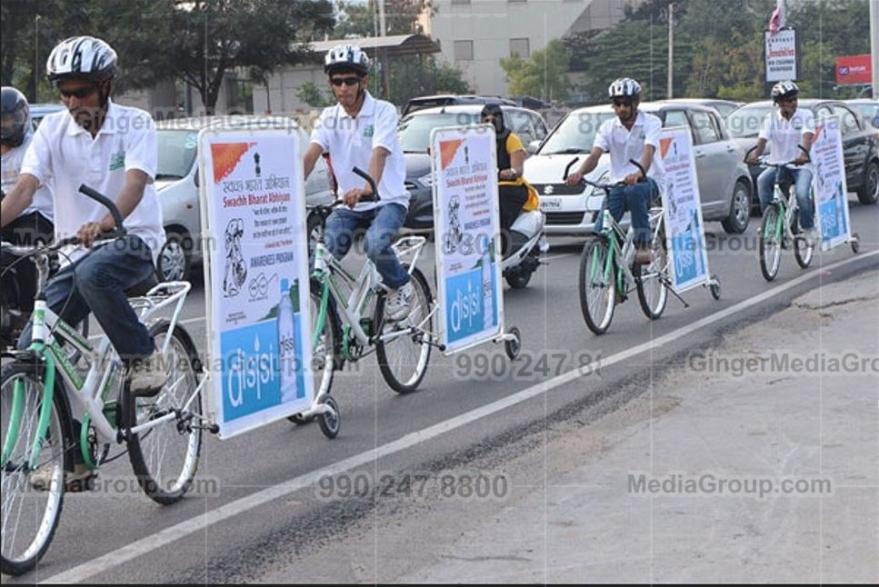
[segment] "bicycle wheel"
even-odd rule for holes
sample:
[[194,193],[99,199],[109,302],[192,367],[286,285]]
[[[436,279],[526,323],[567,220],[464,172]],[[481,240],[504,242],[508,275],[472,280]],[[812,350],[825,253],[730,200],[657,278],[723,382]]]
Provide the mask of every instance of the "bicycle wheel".
[[782,249],[782,230],[778,207],[774,205],[769,205],[764,212],[759,235],[759,253],[761,272],[767,281],[773,281],[778,273],[780,265]]
[[581,311],[589,329],[597,335],[603,334],[608,328],[612,320],[616,301],[615,290],[615,266],[612,262],[608,267],[608,261],[610,253],[607,241],[604,237],[591,240],[586,245],[581,256],[579,276],[579,292]]
[[[654,320],[660,318],[666,305],[668,293],[664,280],[668,278],[668,259],[664,231],[661,227],[651,243],[651,251],[654,259],[648,266],[636,265],[635,277],[639,302],[643,312],[649,319]],[[693,254],[700,254],[697,250]]]
[[[390,387],[398,393],[408,393],[416,390],[427,370],[431,349],[428,338],[432,332],[433,319],[431,315],[432,294],[425,278],[419,269],[413,268],[410,275],[414,293],[409,316],[402,323],[392,323],[384,321],[384,308],[387,296],[379,296],[376,302],[374,324],[380,325],[376,346],[376,354],[381,374]],[[404,332],[410,329],[414,330],[408,334]]]
[[[33,569],[49,548],[61,515],[64,493],[64,475],[68,467],[68,456],[64,448],[66,441],[72,443],[73,436],[62,384],[56,379],[53,402],[46,436],[41,443],[41,451],[37,468],[32,470],[28,463],[36,437],[43,396],[42,366],[38,372],[33,365],[15,362],[4,366],[0,374],[0,436],[4,447],[8,447],[8,457],[0,466],[0,498],[2,502],[2,534],[0,552],[0,573],[17,576]],[[49,482],[45,490],[37,490],[31,483],[31,475],[35,472],[48,475]],[[16,386],[20,391],[20,410],[14,410]],[[14,413],[20,414],[17,426],[12,417]]]
[[799,225],[799,212],[798,210],[796,219],[797,227],[796,236],[794,240],[794,250],[795,258],[799,266],[803,269],[810,267],[814,254],[814,245],[808,244],[806,238],[802,236],[802,231]]
[[[139,484],[148,497],[161,505],[169,505],[182,499],[190,488],[197,471],[202,443],[202,429],[194,426],[199,424],[197,417],[188,419],[175,418],[140,433],[129,435],[127,442],[129,459]],[[173,331],[165,360],[170,375],[165,387],[155,397],[134,397],[126,388],[121,391],[121,426],[127,430],[185,408],[186,414],[202,414],[201,392],[190,402],[202,374],[201,365],[195,347],[186,331],[179,324]],[[161,348],[169,333],[170,321],[162,320],[149,327],[157,348]]]

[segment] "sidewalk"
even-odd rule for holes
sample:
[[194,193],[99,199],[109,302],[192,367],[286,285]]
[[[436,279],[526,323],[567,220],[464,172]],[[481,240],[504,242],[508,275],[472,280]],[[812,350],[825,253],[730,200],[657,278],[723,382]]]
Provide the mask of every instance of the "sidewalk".
[[[414,470],[433,476],[423,485],[402,485],[411,471],[388,471],[398,489],[357,503],[368,510],[362,516],[350,497],[328,502],[329,515],[348,518],[346,531],[317,541],[308,549],[263,557],[246,579],[257,582],[409,583],[636,582],[879,582],[879,274],[875,271],[812,291],[783,311],[726,336],[711,349],[697,348],[675,364],[657,363],[655,372],[623,382],[606,381],[620,397],[637,397],[621,407],[600,405],[537,421],[529,431]],[[510,491],[484,499],[460,494],[461,487],[479,476],[508,482]],[[384,479],[387,462],[375,470],[352,474]],[[453,480],[459,495],[444,495],[445,478]],[[851,372],[839,373],[833,360],[842,360]]]
[[[430,564],[424,559],[394,580],[405,582],[756,582],[878,582],[879,571],[879,272],[873,271],[846,281],[815,289],[779,314],[734,334],[713,350],[694,351],[681,366],[653,380],[652,392],[594,423],[572,428],[533,451],[530,464],[518,466],[513,478],[531,477],[531,488],[521,487],[503,506],[471,523],[468,531],[444,545],[439,523]],[[421,559],[418,543],[431,543],[431,535],[412,538],[411,558]],[[386,564],[379,553],[377,567]]]

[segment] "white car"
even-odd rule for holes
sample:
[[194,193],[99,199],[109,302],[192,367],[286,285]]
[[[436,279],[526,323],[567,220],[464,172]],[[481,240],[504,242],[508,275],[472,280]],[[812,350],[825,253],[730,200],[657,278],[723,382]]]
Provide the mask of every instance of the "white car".
[[[157,122],[158,161],[156,179],[156,187],[162,210],[163,220],[167,241],[159,255],[158,274],[163,281],[188,279],[193,265],[201,261],[202,253],[200,236],[202,232],[199,197],[199,181],[197,149],[198,132],[203,128],[281,128],[294,130],[299,134],[302,153],[307,148],[308,136],[292,119],[280,117],[252,116],[218,116],[212,117],[173,119]],[[306,203],[310,205],[317,203],[331,203],[333,199],[325,164],[321,157],[306,184]]]
[[[590,153],[600,125],[615,115],[610,104],[579,109],[570,113],[557,125],[535,153],[525,161],[524,176],[539,192],[541,209],[546,215],[546,235],[587,235],[592,233],[604,198],[604,192],[587,186],[567,186],[563,180],[565,167],[576,157],[580,164]],[[744,153],[729,136],[716,110],[696,104],[665,101],[640,104],[639,110],[659,116],[665,126],[689,126],[692,132],[703,215],[706,221],[721,221],[725,230],[730,233],[744,233],[750,220],[750,198],[754,190],[747,166],[743,163]],[[610,155],[601,156],[597,168],[586,178],[596,182],[609,181]],[[623,225],[629,221],[625,216]]]

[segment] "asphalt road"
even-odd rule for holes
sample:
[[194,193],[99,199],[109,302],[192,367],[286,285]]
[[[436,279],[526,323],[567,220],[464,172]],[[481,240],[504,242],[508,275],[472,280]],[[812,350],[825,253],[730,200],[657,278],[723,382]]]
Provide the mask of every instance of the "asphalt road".
[[[50,580],[87,580],[101,583],[259,580],[279,568],[296,568],[297,558],[317,549],[363,516],[376,515],[367,500],[321,500],[313,482],[324,468],[358,466],[378,479],[382,473],[418,470],[441,471],[452,462],[458,465],[509,444],[530,430],[545,428],[577,411],[617,409],[672,356],[692,347],[713,344],[726,333],[783,308],[793,298],[825,282],[842,280],[879,264],[879,220],[879,206],[861,207],[851,194],[851,223],[861,237],[861,253],[855,257],[847,245],[817,256],[808,271],[799,269],[790,251],[785,252],[779,277],[770,285],[761,277],[756,250],[756,218],[743,236],[726,235],[718,223],[708,223],[709,264],[722,284],[722,299],[716,302],[704,287],[685,293],[688,309],[671,296],[662,319],[651,322],[643,316],[635,296],[617,309],[610,332],[598,338],[588,331],[580,313],[576,283],[582,239],[552,239],[548,266],[541,267],[526,290],[504,289],[506,324],[523,332],[522,358],[514,364],[505,360],[502,345],[488,344],[449,358],[434,350],[427,375],[418,392],[401,397],[385,385],[371,356],[336,376],[333,392],[342,410],[342,432],[336,440],[326,440],[315,424],[299,426],[283,421],[227,441],[207,438],[198,475],[204,486],[179,504],[162,509],[140,493],[68,495],[55,541],[36,572],[16,580],[4,577],[5,584]],[[204,293],[199,284],[188,300],[182,319],[201,349],[205,348]],[[133,478],[125,456],[100,471],[105,478]],[[587,372],[575,372],[584,363],[597,368]],[[301,581],[314,570],[302,568]]]

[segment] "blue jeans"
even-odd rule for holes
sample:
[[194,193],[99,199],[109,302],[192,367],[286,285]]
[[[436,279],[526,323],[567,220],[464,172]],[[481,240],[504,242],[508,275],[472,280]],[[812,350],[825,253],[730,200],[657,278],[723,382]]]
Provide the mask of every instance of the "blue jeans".
[[[799,220],[801,228],[808,229],[814,227],[814,207],[811,196],[812,172],[808,169],[802,169],[792,170],[782,167],[779,182],[783,186],[794,182],[799,211]],[[758,192],[761,204],[761,211],[764,211],[772,200],[776,175],[776,169],[771,167],[764,170],[758,177]]]
[[[99,247],[62,270],[46,285],[45,293],[48,307],[70,325],[76,325],[92,312],[121,358],[127,361],[146,357],[154,351],[154,341],[128,302],[125,290],[147,279],[155,271],[150,249],[139,237],[130,235]],[[18,347],[23,350],[30,345],[32,323],[28,323],[19,340]]]
[[336,208],[327,219],[324,235],[326,247],[336,259],[342,259],[348,252],[353,242],[355,231],[367,225],[366,240],[366,255],[374,264],[383,281],[384,285],[391,289],[396,289],[410,281],[409,275],[400,263],[391,247],[391,241],[397,235],[405,220],[406,208],[398,204],[388,204],[366,211],[356,211],[345,208]]
[[[648,177],[646,181],[627,186],[614,188],[610,192],[607,205],[610,212],[615,221],[619,222],[627,209],[630,213],[632,226],[634,230],[634,241],[636,245],[641,246],[649,244],[651,237],[648,214],[651,200],[659,196],[658,186],[654,180]],[[601,231],[603,219],[600,213],[595,228],[596,233]]]

